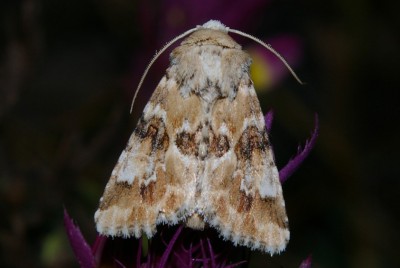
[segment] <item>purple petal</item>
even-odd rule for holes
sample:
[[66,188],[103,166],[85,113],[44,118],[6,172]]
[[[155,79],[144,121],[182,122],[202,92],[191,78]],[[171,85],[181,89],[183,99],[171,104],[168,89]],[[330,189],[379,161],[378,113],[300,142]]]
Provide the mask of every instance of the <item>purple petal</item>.
[[166,266],[166,263],[168,259],[172,252],[173,247],[179,236],[183,228],[183,225],[181,225],[177,230],[176,232],[170,241],[167,247],[160,260],[160,262],[158,266],[159,267],[161,268]]
[[274,117],[274,113],[272,109],[268,111],[264,118],[265,120],[266,129],[268,133],[270,133],[272,125],[272,124]]
[[141,262],[142,248],[142,239],[140,239],[138,243],[138,249],[136,261],[136,267],[140,267]]
[[195,261],[194,254],[194,253],[198,247],[193,248],[193,244],[191,242],[188,249],[186,249],[182,242],[179,248],[179,249],[174,251],[174,255],[176,258],[178,262],[177,267],[186,267],[190,268],[194,267],[193,262]]
[[180,240],[176,245],[173,254],[174,254],[175,260],[174,265],[178,267],[193,267],[193,243],[190,243],[189,248],[185,248],[184,240]]
[[318,134],[319,129],[318,116],[319,115],[315,114],[315,126],[310,140],[306,142],[305,146],[304,146],[303,150],[300,151],[300,147],[298,154],[292,159],[279,171],[279,175],[281,183],[285,182],[294,172],[301,164],[307,157],[313,148],[315,144]]
[[306,258],[308,259],[303,260],[299,267],[300,268],[311,268],[312,260],[312,256],[310,255]]
[[211,262],[211,267],[215,268],[216,267],[217,267],[215,260],[215,258],[216,258],[212,248],[211,243],[209,238],[207,238],[207,239],[209,250]]
[[207,268],[208,266],[208,260],[205,249],[203,243],[203,239],[200,239],[201,253],[202,257],[203,267]]
[[101,258],[105,244],[107,240],[107,237],[99,235],[98,235],[93,245],[92,246],[92,254],[94,255],[96,264],[97,263],[100,263]]
[[76,258],[77,258],[80,267],[85,268],[92,268],[96,267],[96,262],[91,249],[84,238],[79,228],[75,225],[65,209],[64,210],[64,223],[67,233],[68,238]]
[[193,267],[193,256],[192,258],[193,254],[193,246],[191,243],[190,246],[189,252],[190,260],[189,267]]

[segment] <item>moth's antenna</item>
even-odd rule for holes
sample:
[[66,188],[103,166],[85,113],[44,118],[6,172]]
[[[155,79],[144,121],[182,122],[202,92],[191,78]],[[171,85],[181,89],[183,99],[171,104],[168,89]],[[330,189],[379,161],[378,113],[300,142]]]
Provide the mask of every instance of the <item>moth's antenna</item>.
[[155,54],[145,70],[143,75],[142,76],[134,95],[131,105],[130,109],[130,113],[132,113],[133,106],[138,93],[140,88],[141,87],[146,76],[150,68],[153,64],[164,51],[174,43],[178,40],[195,31],[198,28],[194,28],[187,31],[176,37],[170,41],[159,51]]
[[267,44],[262,41],[258,38],[251,35],[238,30],[228,28],[228,32],[231,32],[248,38],[260,44],[269,50],[280,59],[290,72],[293,76],[299,83],[303,85],[304,84],[296,74],[284,58],[274,49],[272,47],[270,44]]

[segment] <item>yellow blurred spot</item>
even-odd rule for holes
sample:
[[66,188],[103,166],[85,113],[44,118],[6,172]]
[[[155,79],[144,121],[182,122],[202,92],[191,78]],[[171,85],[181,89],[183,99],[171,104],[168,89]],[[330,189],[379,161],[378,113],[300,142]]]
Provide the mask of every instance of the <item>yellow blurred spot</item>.
[[63,254],[66,250],[65,247],[69,247],[69,244],[66,238],[65,234],[63,230],[59,228],[57,228],[57,229],[53,231],[46,236],[44,238],[42,242],[41,255],[41,259],[44,264],[49,267],[52,266],[59,261]]
[[255,51],[251,51],[249,52],[253,60],[253,62],[251,66],[250,67],[250,74],[252,79],[254,83],[254,86],[257,92],[266,92],[268,88],[271,84],[271,76],[270,67],[264,57],[263,57],[258,53]]

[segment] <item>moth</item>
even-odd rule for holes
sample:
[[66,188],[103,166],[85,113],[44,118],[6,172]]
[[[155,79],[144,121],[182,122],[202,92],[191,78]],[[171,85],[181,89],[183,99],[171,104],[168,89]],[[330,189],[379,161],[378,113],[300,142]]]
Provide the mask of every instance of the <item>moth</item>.
[[[224,239],[232,241],[236,245],[242,245],[272,254],[284,251],[290,235],[281,184],[265,125],[264,118],[249,72],[251,57],[229,36],[228,32],[238,33],[259,42],[260,40],[239,31],[228,28],[218,21],[212,20],[177,37],[168,46],[178,39],[188,36],[170,55],[170,64],[146,106],[140,119],[117,163],[106,186],[95,216],[97,231],[105,236],[140,237],[144,234],[150,238],[156,233],[156,226],[160,224],[176,225],[181,223],[190,228],[201,230],[206,227],[214,227]],[[282,59],[280,55],[269,46],[262,44]],[[292,73],[290,67],[283,61]]]

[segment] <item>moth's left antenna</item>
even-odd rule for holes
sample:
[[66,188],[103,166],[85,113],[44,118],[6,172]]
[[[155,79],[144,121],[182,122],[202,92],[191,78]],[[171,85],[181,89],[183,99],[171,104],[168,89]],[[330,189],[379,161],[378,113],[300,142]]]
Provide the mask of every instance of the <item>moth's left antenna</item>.
[[187,31],[176,37],[170,41],[159,51],[155,54],[145,70],[144,73],[141,78],[137,88],[134,95],[131,105],[130,109],[130,113],[132,113],[134,103],[136,99],[137,95],[150,68],[153,64],[164,51],[174,43],[178,40],[197,30],[197,28],[194,28]]

